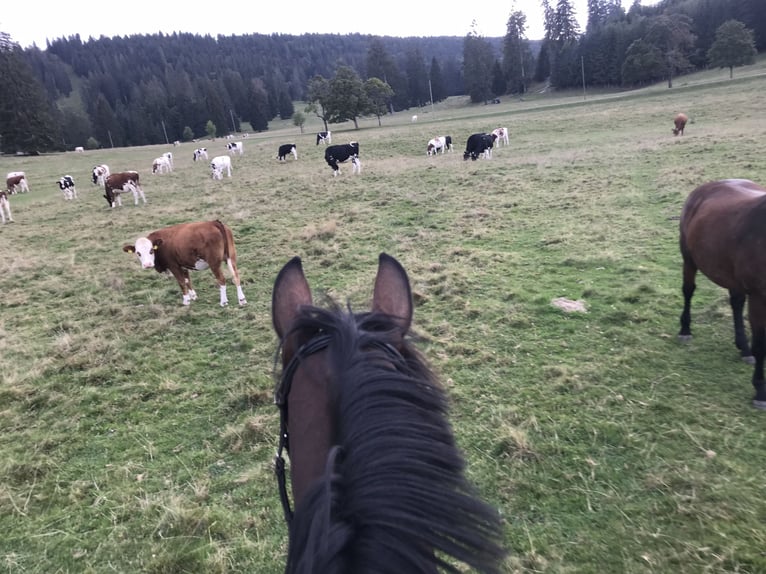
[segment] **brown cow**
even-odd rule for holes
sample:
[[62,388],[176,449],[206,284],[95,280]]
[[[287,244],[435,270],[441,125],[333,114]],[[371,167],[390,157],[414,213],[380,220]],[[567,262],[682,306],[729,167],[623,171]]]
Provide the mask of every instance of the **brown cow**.
[[116,205],[122,206],[121,194],[128,191],[132,192],[135,205],[138,205],[139,195],[146,205],[146,199],[143,191],[139,183],[139,174],[135,171],[129,171],[111,174],[105,178],[105,198],[112,209]]
[[226,291],[226,280],[220,266],[225,261],[233,277],[233,281],[236,286],[239,305],[245,305],[246,301],[240,282],[240,278],[236,263],[236,251],[232,231],[219,220],[177,224],[152,232],[146,237],[141,237],[136,240],[134,245],[124,245],[123,250],[128,253],[135,253],[144,269],[153,268],[158,272],[170,272],[178,282],[183,294],[183,306],[198,298],[191,284],[188,270],[201,270],[209,267],[215,276],[220,290],[220,305],[225,307],[228,303]]
[[12,194],[19,192],[28,192],[29,190],[28,184],[25,173],[21,171],[7,173],[6,187],[7,191]]
[[688,116],[683,113],[678,113],[674,120],[674,125],[676,126],[672,129],[673,135],[683,135],[685,126],[688,120]]

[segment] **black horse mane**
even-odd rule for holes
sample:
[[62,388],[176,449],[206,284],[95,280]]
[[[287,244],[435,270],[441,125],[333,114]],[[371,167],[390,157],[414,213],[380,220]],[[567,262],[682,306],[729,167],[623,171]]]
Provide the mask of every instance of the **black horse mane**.
[[484,573],[497,573],[505,553],[500,543],[502,528],[498,512],[481,501],[472,485],[464,477],[465,460],[457,447],[447,416],[448,406],[446,395],[425,361],[389,316],[373,313],[352,314],[335,306],[330,310],[306,306],[291,331],[305,341],[319,334],[330,336],[328,359],[333,376],[334,447],[330,450],[324,476],[319,478],[297,507],[292,524],[286,573],[356,573],[435,573],[438,567],[450,572],[459,571],[442,556],[450,556]]

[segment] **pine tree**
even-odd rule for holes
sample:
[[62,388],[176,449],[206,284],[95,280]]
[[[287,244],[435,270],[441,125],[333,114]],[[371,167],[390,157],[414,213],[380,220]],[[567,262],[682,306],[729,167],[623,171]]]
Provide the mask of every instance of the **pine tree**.
[[491,96],[492,69],[495,59],[493,55],[491,45],[473,29],[464,39],[464,74],[465,90],[473,103],[486,102]]
[[515,11],[509,17],[507,24],[507,30],[503,46],[503,71],[507,85],[507,90],[511,93],[526,93],[527,77],[531,75],[533,68],[533,60],[526,35],[526,15],[520,11]]

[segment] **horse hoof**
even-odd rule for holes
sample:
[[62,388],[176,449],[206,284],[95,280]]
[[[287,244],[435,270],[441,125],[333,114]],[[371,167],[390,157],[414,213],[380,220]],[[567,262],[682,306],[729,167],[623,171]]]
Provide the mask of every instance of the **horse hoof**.
[[766,410],[766,401],[753,399],[753,406],[758,409],[762,410]]
[[743,356],[741,357],[742,361],[748,364],[755,364],[755,360],[754,356],[750,355],[748,356]]
[[687,342],[691,340],[692,339],[692,335],[683,335],[679,334],[678,336],[678,340],[682,342]]

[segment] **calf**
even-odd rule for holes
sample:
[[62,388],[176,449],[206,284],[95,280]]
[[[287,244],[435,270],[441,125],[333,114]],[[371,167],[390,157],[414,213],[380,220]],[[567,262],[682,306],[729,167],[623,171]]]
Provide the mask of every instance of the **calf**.
[[674,128],[672,128],[673,135],[683,135],[685,126],[688,120],[688,116],[683,113],[679,113],[674,119]]
[[172,167],[169,161],[165,155],[153,159],[152,170],[152,174],[157,174],[168,173],[172,171]]
[[338,164],[344,162],[350,158],[352,163],[352,173],[361,173],[361,164],[359,160],[359,146],[358,142],[351,142],[348,144],[333,145],[327,147],[325,153],[325,159],[328,164],[333,170],[333,175],[337,176],[340,172]]
[[28,184],[25,172],[21,171],[16,171],[7,173],[6,189],[11,195],[19,192],[28,192],[29,190]]
[[74,179],[69,175],[65,175],[57,181],[59,187],[63,194],[65,200],[69,200],[76,199],[77,197]]
[[491,134],[495,136],[496,141],[498,142],[498,147],[502,144],[509,145],[509,133],[508,128],[504,127],[500,127],[493,130]]
[[482,155],[486,158],[490,160],[492,147],[496,136],[483,133],[477,133],[469,136],[464,154],[464,160],[466,160],[470,157],[473,162]]
[[298,159],[297,153],[297,149],[295,144],[282,144],[278,149],[278,154],[277,159],[280,161],[285,161],[287,156],[292,153],[295,159]]
[[321,142],[327,145],[331,144],[332,139],[331,136],[331,131],[325,131],[316,133],[316,146]]
[[207,150],[206,148],[196,148],[193,154],[193,161],[195,161],[195,163],[198,159],[202,159],[209,160]]
[[94,167],[92,173],[92,178],[93,184],[98,185],[104,185],[106,179],[110,174],[109,167],[105,164],[101,164]]
[[227,148],[230,155],[238,154],[239,156],[243,155],[243,146],[242,142],[233,142],[228,144],[227,143]]
[[123,245],[123,251],[127,253],[135,253],[144,269],[154,268],[158,272],[170,272],[176,280],[182,292],[182,303],[187,306],[198,297],[192,287],[189,274],[189,270],[201,270],[209,267],[214,275],[219,286],[221,307],[229,304],[226,292],[226,280],[220,266],[226,262],[236,286],[239,305],[246,305],[246,300],[240,282],[240,278],[236,263],[236,251],[232,231],[219,220],[201,222],[181,223],[152,232],[146,237],[139,237],[134,244]]
[[231,158],[228,156],[216,156],[211,162],[211,177],[215,180],[223,180],[223,170],[226,169],[228,178],[230,178],[232,169],[231,164]]
[[9,222],[13,222],[8,195],[8,191],[0,191],[0,219],[2,220],[2,224],[6,224],[6,214]]
[[451,136],[440,136],[432,139],[428,142],[427,147],[427,155],[435,155],[438,153],[445,153],[445,151],[452,151],[452,140]]
[[109,205],[113,208],[117,205],[122,206],[121,194],[128,191],[132,192],[134,199],[134,204],[138,205],[139,196],[146,205],[146,199],[143,191],[139,183],[139,174],[135,171],[128,171],[112,174],[106,177],[105,184],[105,197]]

